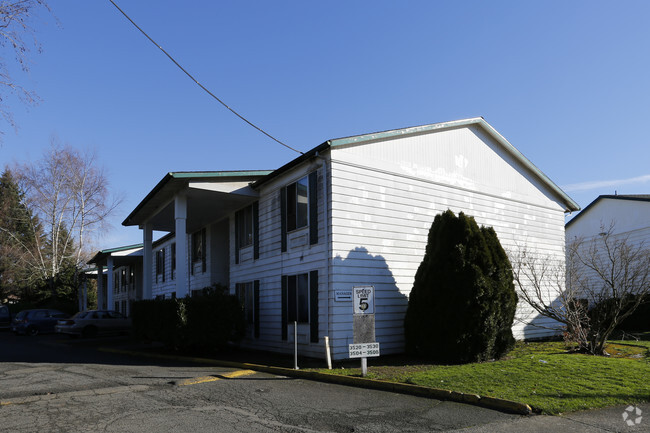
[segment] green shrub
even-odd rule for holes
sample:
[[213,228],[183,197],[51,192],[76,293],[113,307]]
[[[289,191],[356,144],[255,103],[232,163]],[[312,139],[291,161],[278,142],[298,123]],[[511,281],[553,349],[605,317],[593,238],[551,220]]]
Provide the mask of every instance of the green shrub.
[[407,352],[419,355],[434,361],[446,363],[459,363],[474,362],[500,358],[514,346],[514,340],[511,329],[516,308],[517,300],[510,263],[493,228],[478,227],[474,219],[461,213],[457,217],[452,211],[448,210],[435,218],[429,233],[425,256],[416,274],[413,288],[410,294],[405,321],[405,336]]
[[189,350],[202,352],[216,350],[225,347],[227,343],[239,341],[244,336],[245,324],[242,309],[236,297],[228,294],[227,288],[220,286],[214,286],[203,290],[202,296],[160,300],[146,300],[134,302],[132,310],[132,317],[134,334],[136,339],[161,342],[168,348],[178,350]]

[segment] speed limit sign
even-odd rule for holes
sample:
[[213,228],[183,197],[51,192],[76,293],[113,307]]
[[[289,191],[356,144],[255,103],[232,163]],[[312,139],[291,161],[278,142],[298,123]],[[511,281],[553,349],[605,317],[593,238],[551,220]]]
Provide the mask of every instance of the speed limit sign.
[[353,314],[374,314],[374,286],[357,286],[353,288]]

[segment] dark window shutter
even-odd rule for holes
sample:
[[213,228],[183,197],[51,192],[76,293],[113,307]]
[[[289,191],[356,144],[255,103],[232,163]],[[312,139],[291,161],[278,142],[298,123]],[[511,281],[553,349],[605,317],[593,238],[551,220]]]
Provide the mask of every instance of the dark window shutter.
[[254,241],[253,250],[253,259],[259,259],[259,249],[260,245],[259,240],[259,200],[253,203],[252,210],[253,226],[252,231],[253,229],[253,243]]
[[310,244],[313,245],[318,243],[318,205],[317,182],[317,172],[315,171],[309,174],[309,215],[310,237]]
[[282,310],[281,315],[282,319],[281,328],[281,338],[286,341],[288,338],[288,332],[287,328],[288,318],[288,307],[287,303],[288,299],[288,276],[282,276],[281,285],[281,300]]
[[207,251],[206,234],[206,230],[204,227],[201,232],[202,252],[202,272],[206,272],[207,262]]
[[283,252],[287,251],[287,208],[286,210],[287,202],[287,192],[286,188],[282,188],[280,192],[281,221],[281,251]]
[[253,289],[254,293],[254,334],[255,338],[259,338],[260,334],[260,280],[254,280],[254,285]]
[[162,252],[162,265],[161,263],[162,271],[162,282],[165,282],[165,250],[163,247]]
[[319,312],[318,303],[318,271],[311,271],[309,280],[310,300],[310,341],[313,343],[318,343],[319,339],[318,312]]
[[235,295],[237,299],[241,306],[242,302],[242,287],[241,283],[236,283],[235,286]]
[[190,238],[191,245],[190,246],[191,257],[189,261],[190,265],[190,271],[191,275],[194,275],[194,259],[195,261],[194,255],[195,247],[194,243],[196,242],[196,235],[191,235]]
[[235,264],[239,264],[239,252],[240,242],[239,238],[240,226],[240,217],[241,211],[239,211],[235,213]]

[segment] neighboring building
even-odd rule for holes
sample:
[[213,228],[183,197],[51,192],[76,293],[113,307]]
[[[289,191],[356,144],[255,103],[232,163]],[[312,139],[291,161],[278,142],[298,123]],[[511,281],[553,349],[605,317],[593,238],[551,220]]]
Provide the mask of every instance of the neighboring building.
[[[99,251],[88,263],[96,267],[87,273],[92,278],[97,278],[98,308],[106,308],[121,312],[126,316],[130,316],[132,302],[136,300],[148,299],[152,296],[143,296],[143,244],[138,244]],[[173,254],[173,246],[174,234],[168,234],[152,243],[154,254],[154,289],[152,293],[154,298],[175,297],[173,281],[175,277]],[[87,301],[84,301],[81,309],[87,309]],[[101,268],[102,279],[97,277]],[[166,250],[170,250],[170,256],[166,256]],[[83,300],[87,297],[82,295]]]
[[600,195],[591,203],[566,224],[566,237],[568,243],[577,238],[592,238],[609,229],[610,225],[614,224],[613,231],[617,236],[626,235],[633,244],[641,241],[650,242],[650,195]]
[[114,248],[99,251],[87,263],[97,267],[93,271],[93,277],[97,278],[97,298],[98,308],[108,308],[119,311],[128,316],[131,310],[131,303],[135,300],[143,299],[142,294],[142,244]]
[[[127,226],[136,225],[143,229],[143,268],[142,299],[158,296],[182,297],[213,284],[225,284],[242,299],[250,331],[243,345],[280,352],[292,352],[295,321],[301,355],[324,356],[323,337],[329,336],[333,359],[347,358],[347,345],[352,342],[352,304],[335,295],[358,285],[374,285],[376,292],[376,335],[384,355],[403,351],[403,319],[414,276],[424,254],[428,232],[435,215],[448,209],[475,217],[478,223],[494,227],[506,251],[521,245],[546,254],[563,256],[565,212],[578,211],[578,205],[480,117],[327,141],[273,172],[184,172],[167,174],[122,223]],[[517,338],[532,338],[546,335],[547,330],[516,323],[513,329]],[[171,233],[154,244],[152,237],[153,230]],[[532,319],[532,312],[521,304],[518,317]]]

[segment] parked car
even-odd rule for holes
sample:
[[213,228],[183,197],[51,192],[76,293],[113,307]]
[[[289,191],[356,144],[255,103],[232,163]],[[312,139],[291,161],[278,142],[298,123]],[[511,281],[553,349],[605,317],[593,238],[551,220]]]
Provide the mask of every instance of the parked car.
[[73,317],[63,320],[59,320],[55,328],[57,333],[66,334],[73,336],[93,337],[98,335],[115,334],[128,334],[131,329],[131,319],[126,317],[117,311],[107,310],[90,310],[77,313]]
[[17,334],[24,334],[32,336],[42,333],[54,332],[54,329],[59,319],[63,319],[68,317],[68,315],[58,310],[48,309],[33,309],[20,311],[14,318],[11,324],[11,331]]
[[3,305],[0,305],[0,329],[9,329],[9,328],[11,324],[11,315],[7,306]]

